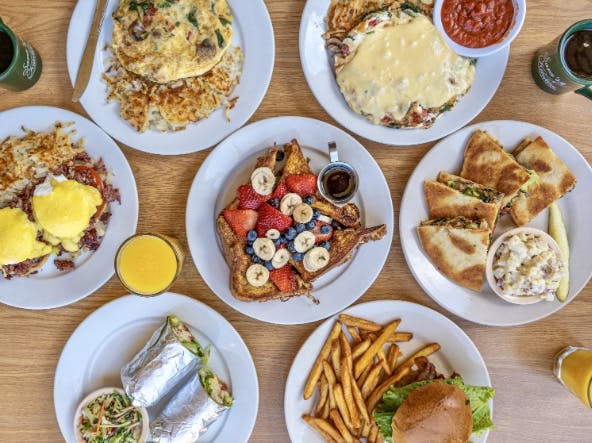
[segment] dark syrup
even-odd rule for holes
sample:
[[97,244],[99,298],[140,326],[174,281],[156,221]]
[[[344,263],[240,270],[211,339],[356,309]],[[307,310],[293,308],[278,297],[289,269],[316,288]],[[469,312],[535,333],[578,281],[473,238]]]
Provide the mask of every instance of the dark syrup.
[[327,172],[323,178],[323,184],[326,192],[332,197],[336,199],[340,199],[347,198],[354,191],[355,183],[353,175],[348,171],[339,168],[335,168]]
[[565,62],[566,62],[569,68],[574,75],[585,80],[592,79],[592,30],[582,30],[574,33],[568,40],[565,46],[564,53]]
[[4,73],[7,70],[11,63],[13,58],[14,50],[12,42],[9,36],[5,33],[0,31],[0,74]]

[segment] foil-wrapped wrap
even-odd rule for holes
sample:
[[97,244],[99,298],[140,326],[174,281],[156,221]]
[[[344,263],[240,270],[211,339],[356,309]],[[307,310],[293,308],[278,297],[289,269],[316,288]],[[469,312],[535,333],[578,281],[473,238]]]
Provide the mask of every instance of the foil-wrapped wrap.
[[135,406],[151,407],[155,405],[168,393],[201,362],[207,363],[207,352],[202,349],[189,330],[178,317],[170,315],[160,328],[156,330],[148,342],[121,370],[121,380],[125,391]]
[[151,441],[157,443],[194,443],[208,428],[214,422],[232,405],[233,400],[226,387],[208,367],[203,367],[198,370],[198,374],[187,383],[178,391],[174,395],[166,405],[159,416],[150,424],[150,431]]

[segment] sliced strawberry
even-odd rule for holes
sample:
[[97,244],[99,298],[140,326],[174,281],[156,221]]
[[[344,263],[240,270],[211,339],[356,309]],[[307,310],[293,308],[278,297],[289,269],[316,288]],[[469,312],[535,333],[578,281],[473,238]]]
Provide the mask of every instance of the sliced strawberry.
[[280,200],[286,195],[289,191],[285,183],[281,182],[276,188],[272,194],[270,198],[276,198]]
[[259,214],[257,224],[258,237],[264,237],[269,229],[276,229],[281,232],[292,226],[293,221],[292,218],[284,214],[267,203],[263,203],[259,208],[258,212]]
[[251,185],[241,185],[237,190],[237,196],[239,200],[240,204],[240,208],[245,209],[258,209],[261,204],[262,203],[267,200],[267,196],[263,196],[259,194],[255,191]]
[[[329,224],[324,223],[317,220],[315,228],[312,231],[316,238],[316,243],[318,244],[331,239],[333,234],[333,227]],[[321,231],[322,226],[326,226],[330,229],[328,233],[324,234]],[[324,228],[325,231],[328,228]]]
[[286,177],[286,185],[290,191],[296,193],[302,197],[306,197],[315,194],[317,190],[317,177],[313,174],[302,174],[298,175],[293,175]]
[[296,289],[297,285],[296,278],[294,273],[290,264],[286,264],[286,265],[278,269],[274,269],[270,271],[270,278],[273,283],[277,286],[282,293],[292,293]]
[[247,232],[256,228],[258,218],[258,214],[255,210],[249,209],[236,209],[234,210],[227,210],[223,211],[223,216],[235,233],[246,240]]

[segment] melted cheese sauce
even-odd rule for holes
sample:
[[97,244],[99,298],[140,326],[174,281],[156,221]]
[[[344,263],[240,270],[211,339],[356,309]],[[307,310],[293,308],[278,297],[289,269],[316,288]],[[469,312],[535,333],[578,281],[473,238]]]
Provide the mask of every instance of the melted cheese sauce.
[[399,22],[405,17],[410,17],[405,23],[392,22],[379,27],[367,34],[359,37],[364,39],[359,44],[355,53],[337,72],[337,81],[346,99],[354,111],[369,116],[377,124],[386,113],[398,120],[405,116],[413,102],[417,102],[425,108],[433,108],[442,106],[455,96],[464,94],[470,87],[474,79],[475,68],[468,59],[459,56],[450,49],[430,20],[422,15],[412,17],[402,14],[401,18],[393,18]]

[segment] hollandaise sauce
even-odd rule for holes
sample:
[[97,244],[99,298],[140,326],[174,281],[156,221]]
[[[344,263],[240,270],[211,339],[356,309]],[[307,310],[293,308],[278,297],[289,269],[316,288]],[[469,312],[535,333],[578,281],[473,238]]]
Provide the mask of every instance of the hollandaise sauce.
[[554,370],[555,374],[563,384],[589,408],[592,409],[592,350],[570,346],[560,351],[556,358]]
[[115,265],[117,274],[121,282],[129,291],[139,295],[148,296],[158,295],[168,289],[173,283],[179,274],[184,260],[184,253],[176,240],[160,234],[141,234],[129,238],[120,248],[117,254]]

